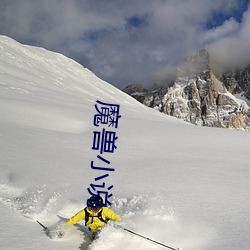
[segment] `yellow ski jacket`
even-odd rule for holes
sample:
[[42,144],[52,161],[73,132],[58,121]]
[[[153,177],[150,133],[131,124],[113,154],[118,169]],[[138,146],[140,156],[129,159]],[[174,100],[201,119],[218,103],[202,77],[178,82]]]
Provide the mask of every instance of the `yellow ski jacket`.
[[[101,216],[104,221],[105,221],[109,220],[121,222],[121,217],[109,208],[107,207],[103,207],[97,212],[95,212],[91,211],[87,206],[87,211],[89,214],[89,218],[86,224],[92,233],[94,233],[96,232],[106,224],[106,223],[102,221],[98,218],[98,214],[102,211]],[[73,216],[67,221],[67,224],[69,224],[73,225],[82,220],[85,220],[85,210],[83,209]]]

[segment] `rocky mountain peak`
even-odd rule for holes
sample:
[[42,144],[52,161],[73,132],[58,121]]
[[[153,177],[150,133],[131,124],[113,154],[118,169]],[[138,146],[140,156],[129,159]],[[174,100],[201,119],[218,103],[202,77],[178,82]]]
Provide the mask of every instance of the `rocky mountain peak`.
[[211,66],[210,56],[208,50],[203,49],[189,57],[178,67],[176,79],[171,86],[167,86],[155,87],[148,91],[138,91],[130,94],[139,101],[148,106],[156,109],[168,115],[174,116],[197,125],[216,127],[243,129],[248,129],[250,126],[250,111],[249,107],[245,101],[237,98],[232,94],[236,93],[249,93],[243,88],[249,86],[250,74],[244,70],[239,73],[233,72],[229,72],[221,74],[215,74]]
[[206,49],[202,49],[193,55],[189,57],[178,67],[177,72],[177,77],[193,77],[197,75],[201,75],[206,73],[206,72],[210,70],[210,65],[209,54],[207,50]]

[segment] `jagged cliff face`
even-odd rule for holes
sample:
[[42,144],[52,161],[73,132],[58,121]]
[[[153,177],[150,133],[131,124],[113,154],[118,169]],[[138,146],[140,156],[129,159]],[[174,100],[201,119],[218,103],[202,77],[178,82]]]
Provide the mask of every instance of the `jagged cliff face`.
[[250,100],[250,66],[247,67],[243,69],[229,70],[226,72],[219,74],[218,75],[218,79],[224,83],[227,88],[229,92],[235,94],[240,93],[244,96],[249,100]]
[[160,87],[152,89],[149,91],[137,91],[130,94],[138,100],[148,106],[156,109],[166,114],[179,118],[197,125],[228,128],[247,129],[250,127],[250,110],[246,102],[235,97],[233,93],[244,93],[245,97],[249,96],[249,70],[243,71],[223,73],[218,76],[213,73],[210,66],[209,54],[207,50],[201,50],[196,54],[188,58],[180,67],[177,72],[177,76],[175,81],[171,87]]

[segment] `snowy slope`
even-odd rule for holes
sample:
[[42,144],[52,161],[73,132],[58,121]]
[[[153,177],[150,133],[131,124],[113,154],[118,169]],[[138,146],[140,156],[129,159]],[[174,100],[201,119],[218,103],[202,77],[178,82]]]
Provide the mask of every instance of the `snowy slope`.
[[163,248],[119,229],[108,226],[103,230],[98,240],[91,244],[79,227],[72,227],[63,240],[51,240],[43,233],[41,227],[34,221],[38,219],[51,227],[59,220],[57,216],[69,217],[83,208],[89,195],[87,189],[97,176],[90,166],[97,158],[97,152],[92,150],[94,125],[93,120],[96,111],[94,106],[97,100],[108,103],[119,104],[121,116],[117,130],[117,148],[113,154],[105,153],[115,171],[109,176],[108,183],[114,185],[112,208],[123,217],[122,225],[141,234],[168,245],[188,250],[237,249],[246,250],[250,248],[249,230],[250,206],[249,197],[250,193],[249,142],[250,136],[248,132],[206,128],[193,126],[159,113],[142,105],[114,87],[98,78],[92,73],[75,62],[61,55],[39,48],[22,45],[9,38],[0,36],[0,198],[1,224],[0,249],[82,249],[101,250],[161,249]]

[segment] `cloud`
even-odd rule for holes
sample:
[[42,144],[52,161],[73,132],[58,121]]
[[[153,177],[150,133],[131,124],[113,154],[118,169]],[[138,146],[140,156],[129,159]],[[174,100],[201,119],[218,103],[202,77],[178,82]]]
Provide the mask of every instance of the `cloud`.
[[214,42],[218,41],[233,34],[237,33],[240,27],[240,25],[233,17],[228,20],[224,21],[224,23],[220,26],[216,26],[218,27],[208,30],[204,31],[204,32],[200,39],[200,43],[203,44],[210,44]]
[[[250,57],[249,53],[250,49],[250,9],[243,14],[242,22],[237,24],[239,26],[235,29],[232,29],[232,31],[220,39],[215,40],[214,42],[210,44],[210,50],[215,58],[218,64],[222,64],[226,67],[244,67],[250,64]],[[227,29],[227,24],[225,24],[219,29]]]
[[[102,78],[121,88],[131,83],[142,83],[147,87],[155,82],[164,80],[169,71],[184,58],[199,49],[212,44],[213,49],[218,53],[225,47],[235,47],[237,43],[244,44],[243,48],[248,48],[244,39],[249,39],[248,12],[245,13],[243,20],[239,22],[237,18],[233,18],[233,13],[240,8],[238,0],[199,0],[153,0],[115,0],[74,0],[70,1],[64,0],[51,0],[37,1],[29,0],[15,1],[1,0],[0,5],[0,33],[10,36],[21,42],[37,45],[52,50],[60,52],[78,61]],[[207,25],[216,14],[227,18],[223,22],[217,25],[216,20],[213,29],[207,29]],[[237,33],[237,37],[232,36]]]

